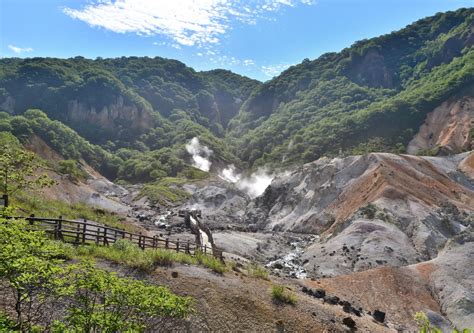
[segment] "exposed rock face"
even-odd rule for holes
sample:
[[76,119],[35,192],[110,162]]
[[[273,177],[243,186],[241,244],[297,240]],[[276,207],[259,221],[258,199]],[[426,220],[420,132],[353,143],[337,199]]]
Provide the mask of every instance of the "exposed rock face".
[[248,206],[244,220],[248,223],[258,225],[260,229],[321,234],[321,240],[306,248],[301,258],[307,272],[316,277],[335,276],[382,266],[403,266],[435,258],[446,242],[474,223],[474,180],[470,176],[472,152],[449,157],[422,157],[377,153],[363,156],[354,156],[341,159],[322,159],[306,165],[289,175],[275,179],[263,195],[255,200]]
[[362,58],[357,60],[353,63],[349,73],[349,76],[354,80],[359,83],[373,87],[391,88],[394,86],[393,77],[386,65],[384,57],[378,49],[373,48],[368,50]]
[[217,181],[209,183],[205,186],[198,188],[192,185],[185,186],[185,190],[192,194],[188,202],[181,207],[181,209],[198,209],[202,210],[207,224],[215,225],[214,220],[221,226],[230,223],[242,223],[242,218],[245,212],[245,208],[250,200],[250,198],[244,193],[235,188],[233,185],[224,181]]
[[94,126],[100,126],[101,129],[105,130],[116,130],[121,127],[135,130],[142,131],[151,127],[153,122],[151,115],[147,110],[137,108],[135,105],[126,105],[122,96],[117,96],[115,103],[106,106],[99,110],[88,106],[75,100],[69,102],[67,113],[70,121],[74,124],[79,124],[83,126],[87,124]]
[[409,218],[424,219],[433,211],[440,207],[442,202],[449,202],[462,209],[470,210],[474,205],[474,184],[459,168],[464,159],[471,159],[472,152],[449,157],[440,157],[434,158],[382,153],[374,153],[366,155],[331,159],[323,158],[308,164],[288,175],[275,178],[267,191],[248,206],[245,219],[249,223],[260,223],[265,230],[280,229],[327,235],[335,231],[361,208],[370,203],[375,203],[379,208],[375,213],[382,211],[383,219],[398,218],[403,226]]
[[[303,280],[306,286],[324,289],[327,294],[323,295],[326,305],[340,308],[344,313],[376,313],[377,318],[393,330],[412,331],[416,329],[412,316],[418,311],[424,311],[431,321],[444,330],[449,330],[452,325],[459,327],[473,327],[474,309],[474,270],[474,151],[456,155],[429,157],[380,153],[331,159],[325,158],[309,163],[294,171],[277,177],[261,196],[250,201],[243,197],[237,202],[238,195],[221,184],[208,185],[200,190],[195,187],[192,200],[208,208],[205,214],[214,215],[216,222],[230,221],[223,212],[231,207],[240,224],[246,225],[253,233],[230,230],[214,234],[217,245],[228,252],[265,263],[273,274],[291,276],[285,273],[283,258],[294,252],[291,263],[311,279]],[[299,241],[298,252],[291,247]],[[226,206],[229,199],[236,206]],[[339,303],[346,300],[350,305]]]
[[445,102],[428,114],[424,124],[420,127],[419,131],[409,144],[407,150],[409,154],[414,154],[423,149],[429,149],[437,147],[441,148],[442,152],[455,153],[469,150],[474,148],[474,143],[471,137],[471,131],[474,127],[474,97],[467,97],[453,101],[447,101]]
[[437,258],[426,263],[418,264],[414,268],[423,275],[440,305],[443,313],[459,328],[474,327],[474,278],[474,264],[474,229],[471,227],[448,242]]
[[0,104],[0,110],[5,111],[9,113],[14,113],[15,105],[15,101],[11,96],[7,96],[5,100]]
[[[84,203],[117,213],[125,213],[130,209],[120,202],[118,198],[128,193],[124,188],[111,182],[92,168],[83,162],[81,165],[82,170],[86,173],[88,178],[84,180],[72,179],[67,175],[63,175],[51,170],[45,170],[48,175],[55,183],[52,187],[43,189],[41,194],[48,199],[64,201],[70,204],[80,203]],[[57,162],[64,159],[62,156],[48,146],[40,137],[33,135],[26,147],[28,149],[34,152],[43,159]]]

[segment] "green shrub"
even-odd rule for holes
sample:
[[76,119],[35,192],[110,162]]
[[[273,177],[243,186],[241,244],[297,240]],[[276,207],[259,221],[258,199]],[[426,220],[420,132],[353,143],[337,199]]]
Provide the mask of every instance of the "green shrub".
[[31,193],[19,191],[12,199],[12,204],[19,208],[16,214],[19,215],[34,214],[39,217],[57,217],[61,215],[66,219],[85,219],[91,221],[95,221],[111,227],[123,229],[129,232],[138,232],[138,228],[124,221],[124,219],[117,215],[97,207],[92,206],[82,203],[77,203],[69,204],[63,201],[46,199],[40,195],[31,195]]
[[271,290],[271,294],[274,300],[280,302],[288,304],[295,305],[297,302],[297,298],[295,294],[288,290],[288,288],[282,285],[272,285]]
[[202,253],[199,252],[195,255],[199,263],[209,268],[215,272],[221,274],[222,274],[228,270],[227,266],[220,260],[219,259],[209,255],[206,255]]
[[142,331],[155,319],[162,317],[185,317],[192,313],[194,301],[189,297],[179,297],[170,292],[166,287],[150,285],[138,280],[119,277],[115,274],[95,268],[89,261],[82,264],[69,267],[68,282],[68,288],[65,295],[73,300],[67,310],[67,314],[62,324],[56,323],[56,330],[67,329],[76,332],[119,332]]
[[2,282],[2,292],[11,293],[15,296],[11,302],[6,304],[8,312],[15,314],[15,329],[22,331],[29,331],[35,325],[46,318],[38,317],[37,313],[43,313],[49,303],[55,302],[58,291],[62,288],[63,280],[56,278],[64,272],[57,258],[66,256],[62,248],[54,242],[47,239],[44,233],[39,231],[27,231],[27,222],[18,220],[10,221],[0,218],[0,278]]
[[[71,258],[73,247],[49,240],[43,232],[29,230],[26,221],[0,219],[0,278],[2,282],[2,292],[15,295],[10,303],[6,304],[5,312],[15,314],[11,319],[0,313],[0,331],[44,332],[52,323],[51,332],[131,332],[142,331],[154,324],[159,317],[184,317],[193,312],[193,298],[181,297],[173,294],[165,287],[146,284],[145,282],[118,276],[114,273],[98,269],[89,261],[75,265],[70,264],[60,259]],[[140,253],[143,260],[150,260],[151,256],[122,240],[112,247],[84,246],[78,248],[75,253],[89,256],[98,255],[119,260],[119,254],[125,254],[126,260],[131,260],[131,255]],[[63,307],[64,312],[55,312],[50,309],[59,306]]]
[[263,267],[257,264],[248,264],[247,268],[248,276],[255,277],[253,278],[258,278],[266,280],[269,280],[269,274],[267,270]]
[[87,178],[87,173],[81,169],[80,168],[77,161],[73,160],[62,160],[58,162],[58,170],[60,173],[69,175],[75,179],[79,180],[83,180]]
[[15,332],[16,323],[8,317],[5,313],[1,312],[0,313],[0,332]]

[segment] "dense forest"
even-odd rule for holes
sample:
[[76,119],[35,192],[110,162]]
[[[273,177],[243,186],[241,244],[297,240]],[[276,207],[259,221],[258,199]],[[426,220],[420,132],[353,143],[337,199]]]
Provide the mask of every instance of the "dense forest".
[[327,53],[315,60],[305,59],[301,64],[291,67],[275,78],[263,83],[223,70],[197,72],[178,61],[161,58],[131,57],[92,60],[79,57],[69,59],[35,58],[26,59],[0,58],[0,131],[11,132],[23,142],[27,142],[34,132],[66,159],[84,160],[110,178],[133,182],[150,182],[170,175],[191,177],[195,174],[184,146],[192,138],[196,136],[213,151],[213,159],[249,168],[265,165],[280,165],[308,162],[324,155],[378,151],[402,152],[429,112],[446,100],[462,94],[472,95],[474,91],[474,9],[462,9],[423,19],[399,31],[373,39],[360,41],[338,53]]

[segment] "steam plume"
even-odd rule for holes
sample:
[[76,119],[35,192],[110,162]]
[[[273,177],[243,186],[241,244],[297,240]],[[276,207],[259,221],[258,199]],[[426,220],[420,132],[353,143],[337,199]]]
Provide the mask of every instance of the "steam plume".
[[206,146],[201,145],[198,138],[194,136],[186,146],[186,150],[191,156],[192,154],[193,166],[203,171],[208,172],[212,164],[212,163],[209,159],[213,151]]
[[243,176],[237,172],[234,165],[229,165],[228,167],[221,171],[219,176],[223,179],[236,185],[236,187],[245,192],[252,198],[260,196],[271,183],[275,175],[268,173],[266,169],[259,169],[254,173],[248,176]]

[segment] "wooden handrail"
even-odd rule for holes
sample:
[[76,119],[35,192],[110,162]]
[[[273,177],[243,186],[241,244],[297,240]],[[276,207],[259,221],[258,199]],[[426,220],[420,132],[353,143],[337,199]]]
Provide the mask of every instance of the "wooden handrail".
[[39,227],[39,230],[52,234],[55,239],[75,244],[83,244],[94,243],[98,245],[108,246],[121,239],[126,239],[135,244],[141,249],[152,248],[162,248],[193,255],[199,251],[206,254],[212,251],[212,255],[222,260],[222,251],[219,249],[211,249],[205,246],[200,246],[195,243],[188,241],[184,243],[178,239],[174,241],[167,238],[154,237],[128,232],[123,229],[113,228],[95,223],[91,223],[86,221],[66,220],[61,217],[57,218],[31,217],[10,217],[10,219],[23,219],[29,222],[31,226]]

